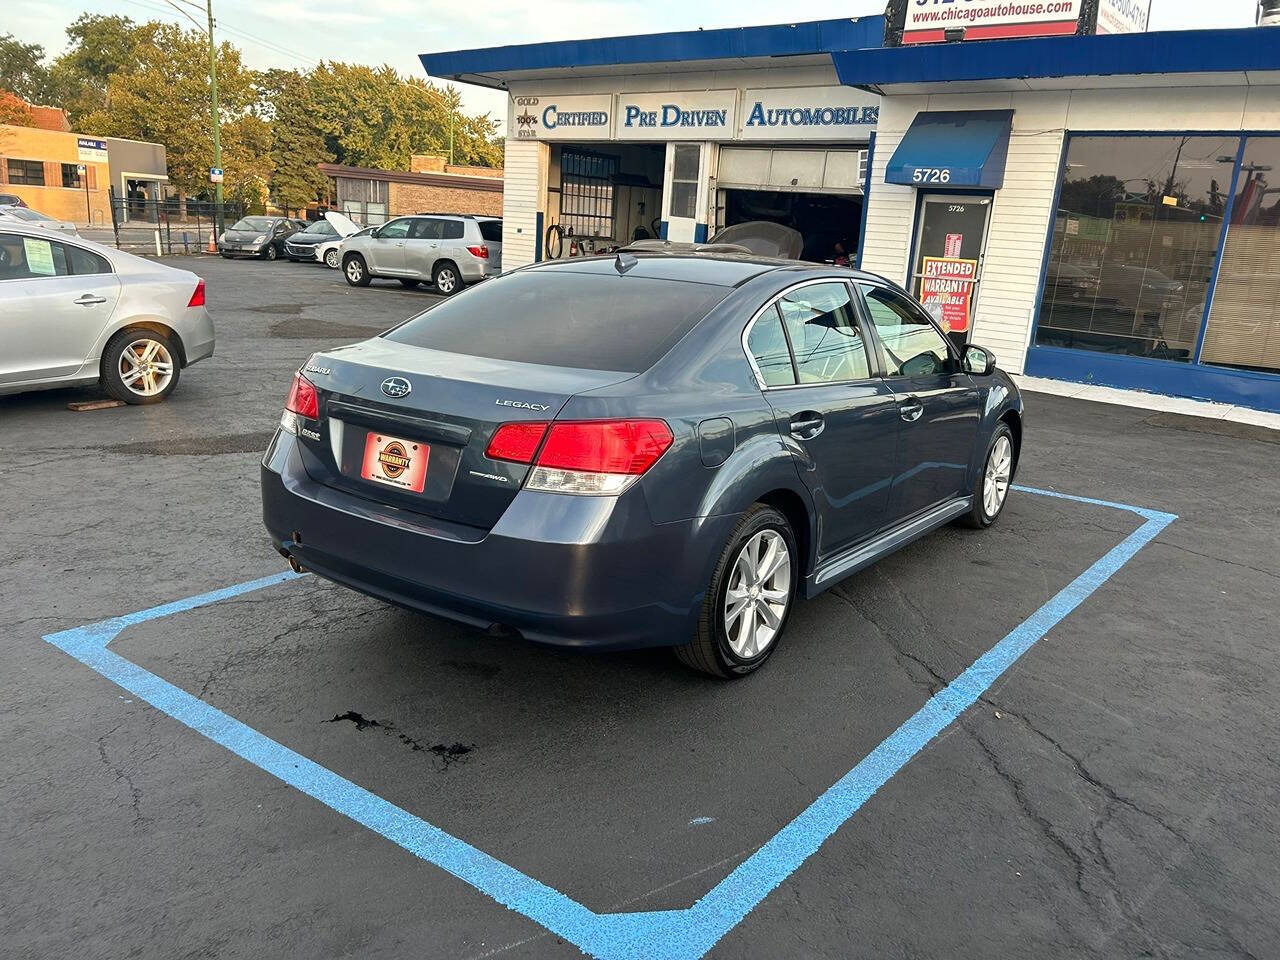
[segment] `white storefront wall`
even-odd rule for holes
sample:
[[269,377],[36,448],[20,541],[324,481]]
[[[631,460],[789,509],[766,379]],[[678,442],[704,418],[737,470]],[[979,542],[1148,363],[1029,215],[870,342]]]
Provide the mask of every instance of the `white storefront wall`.
[[[697,231],[714,221],[715,185],[720,143],[797,148],[816,143],[864,146],[876,128],[877,96],[839,85],[833,66],[824,66],[590,77],[511,83],[505,158],[503,269],[511,269],[534,261],[540,248],[539,212],[545,213],[552,143],[667,143],[661,217],[672,240],[692,241]],[[675,143],[701,143],[701,161],[695,218],[670,218],[671,181]],[[672,105],[678,105],[685,115],[673,114]]]
[[1014,109],[1003,187],[995,192],[971,340],[994,350],[1002,367],[1014,373],[1022,372],[1030,335],[1066,133],[1117,131],[1186,133],[1280,130],[1280,87],[1201,86],[1183,89],[1175,87],[885,96],[881,102],[863,242],[862,268],[906,285],[919,188],[885,183],[886,166],[917,113],[924,111]]

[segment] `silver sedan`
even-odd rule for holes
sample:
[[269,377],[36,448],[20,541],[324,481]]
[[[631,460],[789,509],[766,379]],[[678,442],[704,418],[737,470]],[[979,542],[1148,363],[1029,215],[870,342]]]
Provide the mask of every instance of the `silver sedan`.
[[100,382],[110,397],[134,404],[160,403],[176,387],[182,369],[214,353],[214,327],[205,306],[205,282],[192,272],[176,269],[76,237],[53,236],[45,229],[0,222],[0,394]]

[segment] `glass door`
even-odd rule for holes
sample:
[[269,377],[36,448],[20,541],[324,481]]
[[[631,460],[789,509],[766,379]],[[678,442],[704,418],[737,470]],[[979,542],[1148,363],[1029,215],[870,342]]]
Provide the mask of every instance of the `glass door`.
[[933,193],[922,196],[915,241],[915,258],[910,279],[910,290],[949,334],[958,347],[968,341],[975,309],[992,199],[988,196]]

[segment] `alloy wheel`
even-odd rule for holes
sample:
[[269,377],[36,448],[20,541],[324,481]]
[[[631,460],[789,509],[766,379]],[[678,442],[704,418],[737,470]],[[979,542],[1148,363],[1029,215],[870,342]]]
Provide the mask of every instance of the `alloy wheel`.
[[745,543],[734,562],[726,591],[724,607],[724,624],[731,651],[741,659],[752,659],[763,653],[776,638],[781,628],[791,596],[791,560],[789,548],[783,536],[775,529],[765,529],[758,532]]
[[442,293],[447,294],[452,293],[456,285],[456,277],[452,270],[446,268],[441,270],[437,276],[436,285],[438,290]]
[[328,267],[335,269],[339,267],[339,254],[336,249],[327,251],[325,255],[325,262]]
[[120,355],[118,372],[122,383],[131,392],[142,397],[152,397],[164,392],[173,378],[174,362],[171,353],[163,343],[149,338],[140,338],[127,345]]
[[984,475],[983,488],[983,506],[987,517],[992,518],[999,514],[1007,495],[1011,476],[1012,458],[1012,447],[1009,437],[1002,434],[995,442],[989,455]]
[[346,267],[346,276],[354,283],[358,283],[362,277],[363,273],[363,267],[357,259],[348,260]]

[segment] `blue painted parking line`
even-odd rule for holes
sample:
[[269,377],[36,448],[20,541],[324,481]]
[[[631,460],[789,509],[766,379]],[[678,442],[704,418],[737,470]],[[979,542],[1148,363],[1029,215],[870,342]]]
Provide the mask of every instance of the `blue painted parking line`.
[[275,741],[110,650],[108,644],[129,626],[209,605],[299,577],[286,572],[48,636],[44,639],[141,699],[252,764],[463,881],[499,903],[531,919],[600,960],[698,960],[822,846],[884,784],[973,703],[1023,655],[1177,518],[1171,513],[1019,485],[1018,491],[1134,513],[1145,522],[1067,585],[933,697],[829,789],[688,909],[651,912],[600,914]]

